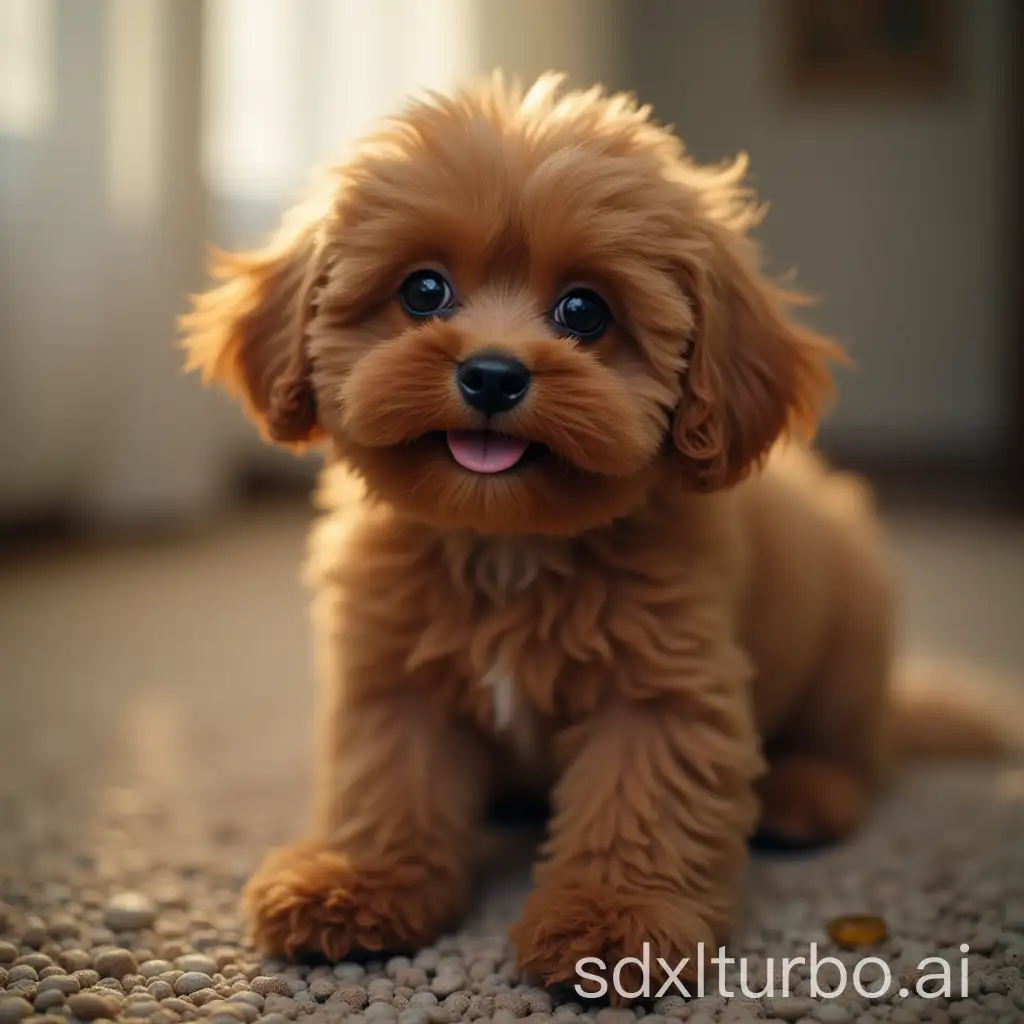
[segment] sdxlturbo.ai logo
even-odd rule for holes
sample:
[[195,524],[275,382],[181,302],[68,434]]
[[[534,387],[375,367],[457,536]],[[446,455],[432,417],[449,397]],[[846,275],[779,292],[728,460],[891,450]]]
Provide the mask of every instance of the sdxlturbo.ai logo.
[[[717,969],[717,995],[727,999],[740,995],[750,999],[788,995],[806,972],[812,999],[832,999],[842,995],[850,984],[858,996],[871,1000],[885,997],[892,984],[892,972],[884,960],[873,956],[860,959],[850,968],[835,956],[818,957],[818,944],[811,942],[808,957],[783,957],[778,971],[775,958],[768,957],[756,967],[743,958],[727,957],[723,946],[707,962]],[[672,994],[701,997],[706,994],[707,978],[704,943],[699,944],[692,970],[690,958],[684,958],[673,966],[660,956],[655,958],[652,976],[652,954],[649,942],[644,942],[640,957],[624,957],[610,966],[598,957],[584,957],[576,962],[577,976],[583,980],[573,987],[581,998],[600,999],[609,992],[608,974],[615,992],[624,999],[657,998]],[[939,956],[927,957],[918,963],[914,989],[899,988],[899,995],[905,997],[914,994],[921,998],[966,998],[968,993],[968,944],[962,944],[959,949],[964,955],[954,978],[954,965]],[[727,970],[732,965],[739,966],[739,992],[728,987]],[[823,986],[822,968],[826,968],[836,984]],[[641,981],[638,988],[630,989],[627,984],[636,980],[638,968]],[[756,974],[761,988],[753,987],[751,981]],[[793,973],[799,967],[806,967],[808,971]],[[654,980],[664,979],[657,987]]]

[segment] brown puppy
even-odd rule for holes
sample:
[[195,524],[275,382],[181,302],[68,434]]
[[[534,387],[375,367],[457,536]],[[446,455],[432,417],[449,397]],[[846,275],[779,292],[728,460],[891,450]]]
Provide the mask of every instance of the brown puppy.
[[679,142],[627,99],[590,92],[558,96],[556,79],[544,79],[524,96],[495,84],[412,105],[334,170],[321,201],[298,212],[265,250],[220,259],[222,286],[199,297],[185,322],[191,364],[236,392],[273,442],[328,442],[327,514],[312,546],[325,676],[316,822],[307,840],[272,854],[248,886],[246,900],[260,947],[279,955],[417,946],[457,920],[469,889],[473,832],[496,789],[525,781],[551,787],[554,816],[523,917],[512,933],[521,964],[549,982],[574,978],[578,958],[635,956],[646,939],[670,964],[726,934],[748,836],[758,823],[787,841],[834,840],[857,825],[878,770],[892,619],[889,584],[866,503],[846,479],[831,476],[798,447],[764,461],[780,437],[810,431],[831,386],[826,366],[839,350],[789,317],[796,300],[761,277],[746,231],[756,217],[740,181],[744,168],[704,169],[686,160]]

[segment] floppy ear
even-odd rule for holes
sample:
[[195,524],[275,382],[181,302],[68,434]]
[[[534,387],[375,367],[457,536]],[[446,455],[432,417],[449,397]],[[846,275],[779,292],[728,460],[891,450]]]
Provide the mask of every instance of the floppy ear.
[[697,300],[697,325],[688,367],[684,370],[683,395],[673,420],[673,440],[695,488],[709,491],[737,482],[761,459],[778,438],[786,433],[811,439],[823,405],[834,392],[828,361],[846,362],[839,346],[792,321],[790,308],[809,303],[799,295],[775,287],[758,272],[754,248],[741,231],[715,224],[709,259],[687,275]]
[[188,370],[201,370],[205,382],[215,380],[240,399],[247,412],[269,441],[298,447],[321,437],[310,376],[311,367],[305,330],[311,316],[313,294],[320,281],[325,264],[319,207],[305,206],[289,215],[268,245],[256,251],[238,254],[214,253],[212,273],[224,283],[192,298],[192,310],[180,319]]

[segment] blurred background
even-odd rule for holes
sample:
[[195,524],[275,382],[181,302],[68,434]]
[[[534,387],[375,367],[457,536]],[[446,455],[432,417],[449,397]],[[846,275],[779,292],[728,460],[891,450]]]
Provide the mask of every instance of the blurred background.
[[71,512],[103,522],[204,516],[225,506],[243,477],[309,472],[310,467],[265,449],[231,404],[181,376],[172,336],[186,293],[203,285],[203,246],[256,244],[300,191],[309,170],[419,87],[443,88],[497,66],[528,80],[550,67],[565,70],[574,84],[632,89],[678,130],[697,159],[716,162],[749,151],[753,183],[771,208],[761,233],[773,272],[790,273],[822,301],[809,319],[845,342],[858,365],[840,379],[840,400],[823,433],[823,444],[836,459],[930,491],[1002,493],[1021,475],[1022,345],[1020,4],[1013,0],[708,0],[643,4],[606,0],[0,0],[0,520]]
[[[761,233],[774,273],[790,273],[822,302],[807,318],[848,345],[857,367],[840,377],[838,405],[823,429],[822,445],[837,463],[865,471],[878,484],[906,586],[907,645],[934,654],[971,657],[1018,678],[1024,665],[1024,531],[1019,514],[1024,429],[1021,0],[695,0],[641,3],[613,0],[0,0],[0,685],[8,723],[19,706],[55,709],[30,731],[37,746],[53,723],[53,750],[67,750],[67,723],[101,703],[150,722],[157,693],[170,713],[192,694],[206,708],[254,707],[304,742],[310,679],[304,596],[297,582],[316,458],[298,460],[265,447],[231,402],[181,373],[173,326],[188,293],[204,285],[204,245],[245,246],[259,242],[302,188],[309,170],[419,87],[443,88],[498,66],[527,80],[550,68],[566,71],[574,84],[634,89],[704,162],[750,152],[753,184],[771,207]],[[185,731],[202,740],[207,719],[199,717]]]

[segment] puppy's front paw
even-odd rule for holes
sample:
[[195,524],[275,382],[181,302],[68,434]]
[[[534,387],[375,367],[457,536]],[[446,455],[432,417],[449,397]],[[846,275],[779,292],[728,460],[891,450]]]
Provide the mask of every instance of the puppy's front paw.
[[354,951],[407,950],[433,941],[459,910],[465,893],[461,881],[421,862],[377,860],[371,863],[356,863],[342,852],[312,841],[273,851],[245,887],[244,903],[257,947],[266,954],[292,958],[302,953],[317,953],[335,961]]
[[[617,892],[600,885],[575,882],[541,886],[528,897],[522,917],[509,933],[516,948],[520,968],[538,976],[546,984],[569,983],[592,989],[595,984],[580,973],[579,961],[595,957],[605,965],[604,970],[593,963],[581,965],[588,974],[603,976],[608,982],[608,998],[614,1003],[656,994],[668,975],[658,958],[664,960],[673,975],[682,981],[696,978],[698,945],[703,942],[707,956],[716,949],[713,931],[690,902],[661,893]],[[616,962],[628,957],[643,958],[645,941],[648,945],[651,992],[640,993],[644,981],[639,965],[629,964],[620,971],[618,989],[612,983]],[[689,962],[677,972],[677,965],[686,957]]]

